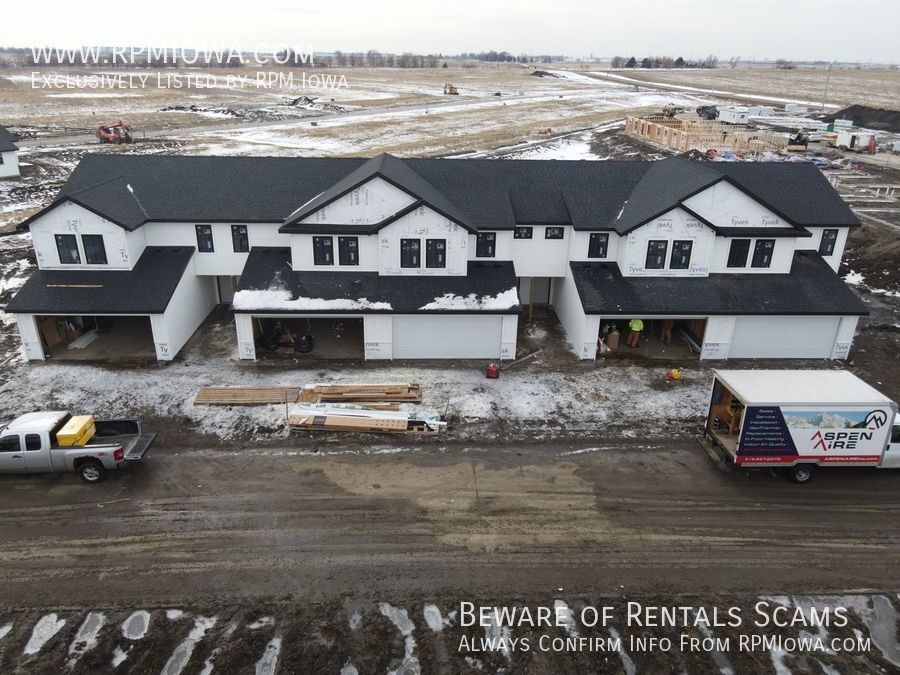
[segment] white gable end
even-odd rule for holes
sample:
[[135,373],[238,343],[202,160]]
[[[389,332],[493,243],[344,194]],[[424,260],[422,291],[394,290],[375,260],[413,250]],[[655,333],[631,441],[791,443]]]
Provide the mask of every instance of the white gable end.
[[415,202],[416,198],[379,177],[375,177],[308,216],[300,222],[307,224],[364,225],[372,225],[380,222]]
[[721,181],[684,201],[685,206],[714,225],[720,227],[791,227],[789,223],[734,186],[726,181]]

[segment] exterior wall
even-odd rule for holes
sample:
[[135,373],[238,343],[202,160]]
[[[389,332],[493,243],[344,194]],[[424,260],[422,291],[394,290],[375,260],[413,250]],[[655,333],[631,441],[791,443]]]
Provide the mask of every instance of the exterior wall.
[[0,178],[15,177],[19,176],[20,172],[18,158],[18,151],[8,151],[0,153],[0,157],[2,157],[2,163],[0,163]]
[[517,336],[518,326],[518,315],[502,315],[500,360],[505,360],[514,359],[516,355]]
[[480,258],[476,256],[477,250],[477,236],[474,234],[469,234],[469,240],[468,247],[469,251],[468,260],[512,260],[512,250],[513,232],[510,230],[491,230],[485,229],[482,231],[492,232],[496,232],[496,245],[495,256],[492,258]]
[[797,239],[796,248],[799,250],[814,250],[818,251],[824,229],[838,229],[838,234],[832,256],[821,256],[836,273],[838,271],[844,252],[849,231],[849,228],[845,227],[828,228],[822,227],[808,227],[807,229],[812,233],[812,237]]
[[514,264],[516,275],[520,277],[563,277],[567,268],[569,247],[574,233],[573,228],[568,226],[564,227],[564,239],[545,239],[546,226],[536,225],[532,227],[533,239],[515,239],[513,234],[510,240],[510,255]]
[[[770,267],[766,268],[753,268],[751,264],[756,238],[746,237],[716,237],[710,261],[710,273],[737,273],[786,274],[790,272],[797,238],[791,237],[784,238],[782,237],[774,238],[774,244],[773,255]],[[726,267],[732,239],[751,239],[750,249],[745,267],[739,268]],[[758,238],[767,238],[762,235]]]
[[606,258],[589,258],[588,254],[590,238],[590,232],[586,231],[573,231],[570,241],[568,256],[570,261],[593,261],[597,262],[606,261],[616,262],[618,255],[618,250],[620,239],[619,235],[615,232],[611,231],[606,232],[608,235],[608,249]]
[[364,327],[364,347],[366,360],[383,360],[392,358],[392,327],[393,323],[391,315],[364,315],[363,319]]
[[[38,267],[42,269],[118,269],[131,270],[145,248],[145,240],[143,228],[130,232],[115,224],[72,202],[64,202],[38,218],[30,224],[30,228]],[[82,234],[95,234],[102,235],[106,251],[107,265],[87,264],[81,239]],[[81,262],[80,264],[61,264],[55,238],[56,234],[75,234]]]
[[735,316],[708,316],[700,358],[702,359],[726,359],[728,355],[735,323]]
[[846,360],[849,356],[850,349],[856,332],[859,316],[848,316],[841,318],[831,356],[832,359],[841,360]]
[[[463,276],[467,274],[467,261],[469,257],[470,236],[464,228],[426,206],[422,206],[380,230],[378,234],[378,270],[381,275],[440,276]],[[446,239],[446,268],[425,268],[425,240],[429,238]],[[401,255],[400,242],[401,238],[417,238],[421,240],[421,268],[401,268]]]
[[291,235],[279,233],[280,223],[243,223],[235,221],[226,223],[170,223],[148,223],[137,231],[143,231],[148,246],[179,246],[197,249],[196,224],[211,224],[212,228],[214,251],[210,253],[196,252],[193,258],[194,271],[199,275],[238,276],[242,274],[249,253],[235,253],[231,235],[231,224],[246,224],[248,229],[249,246],[270,246],[287,247],[291,246]]
[[29,314],[15,314],[14,316],[18,329],[25,357],[29,360],[39,360],[43,361],[46,357],[43,349],[43,345],[35,315]]
[[[297,271],[319,270],[362,271],[370,272],[379,270],[379,262],[378,235],[358,235],[359,249],[359,265],[339,265],[338,235],[290,234],[292,268]],[[313,242],[313,236],[333,236],[333,248],[335,260],[335,265],[314,265]]]
[[160,315],[151,315],[151,323],[155,347],[158,361],[166,361],[173,359],[217,304],[216,279],[212,277],[202,277],[194,275],[188,267],[176,288],[164,314]]
[[594,359],[596,355],[600,321],[600,316],[587,316],[584,311],[572,275],[571,269],[567,269],[565,277],[560,281],[554,284],[551,299],[555,311],[565,331],[569,342],[576,355],[581,359]]
[[790,227],[789,223],[725,180],[723,180],[684,201],[684,205],[717,227]]
[[376,177],[306,217],[300,222],[312,224],[376,224],[415,202],[416,198],[379,177]]
[[253,317],[248,314],[241,314],[235,313],[234,317],[236,328],[238,347],[238,357],[241,359],[252,360],[256,360],[255,342],[253,328]]
[[[622,276],[643,276],[700,277],[708,276],[710,269],[710,259],[716,240],[715,233],[700,221],[681,209],[674,209],[662,216],[632,231],[619,242],[617,259]],[[665,269],[645,269],[648,241],[656,239],[668,241],[666,254]],[[670,269],[672,250],[672,242],[676,240],[689,240],[693,242],[689,269]]]

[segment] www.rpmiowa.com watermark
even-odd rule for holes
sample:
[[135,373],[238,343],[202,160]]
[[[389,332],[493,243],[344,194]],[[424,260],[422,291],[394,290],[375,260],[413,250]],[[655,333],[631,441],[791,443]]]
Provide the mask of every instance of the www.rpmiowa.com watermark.
[[[315,67],[315,53],[311,45],[257,45],[250,49],[210,47],[197,48],[163,47],[113,47],[87,46],[63,48],[59,47],[34,47],[31,51],[33,67],[42,69],[31,71],[31,85],[33,89],[110,89],[114,90],[147,88],[174,89],[253,89],[339,89],[349,87],[344,74],[308,72]],[[81,68],[107,69],[111,72],[70,72]],[[50,68],[65,68],[65,72],[54,71]],[[208,72],[190,72],[202,68]],[[227,71],[241,69],[241,73]]]

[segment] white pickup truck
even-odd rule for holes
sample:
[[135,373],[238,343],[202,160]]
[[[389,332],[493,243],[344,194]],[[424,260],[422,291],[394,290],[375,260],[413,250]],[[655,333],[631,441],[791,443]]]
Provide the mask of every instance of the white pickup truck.
[[42,473],[75,471],[86,483],[97,483],[103,480],[108,470],[120,469],[143,458],[156,437],[156,433],[143,433],[139,420],[95,420],[96,430],[91,440],[83,445],[75,447],[62,447],[55,436],[73,416],[67,411],[44,411],[24,414],[5,425],[0,425],[0,473]]

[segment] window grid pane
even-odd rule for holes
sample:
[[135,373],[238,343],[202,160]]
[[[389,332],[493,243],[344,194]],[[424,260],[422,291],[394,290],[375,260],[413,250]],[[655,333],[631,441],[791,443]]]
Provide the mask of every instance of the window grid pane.
[[608,233],[590,233],[588,257],[591,258],[606,258],[608,254],[608,241],[609,237]]
[[86,262],[89,264],[107,264],[107,259],[103,237],[102,235],[82,235],[82,244],[84,249]]
[[77,244],[77,239],[75,235],[55,235],[55,239],[61,264],[80,264],[81,260]]
[[234,252],[238,253],[249,252],[249,246],[248,229],[246,225],[232,225],[231,227]]
[[214,250],[212,231],[211,225],[196,225],[197,248],[198,252],[210,253],[215,251]]

